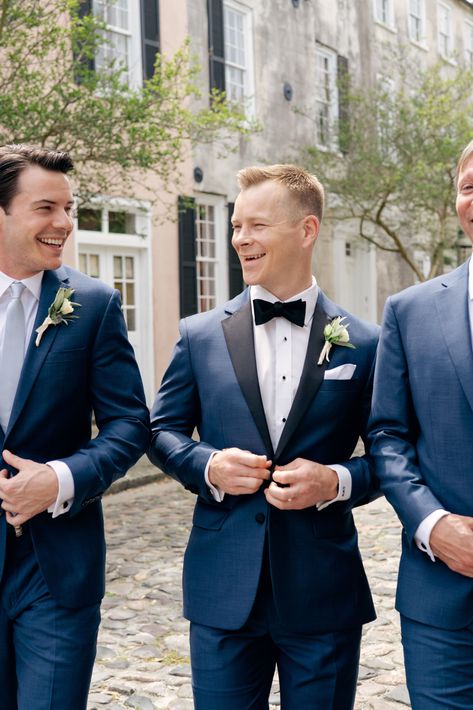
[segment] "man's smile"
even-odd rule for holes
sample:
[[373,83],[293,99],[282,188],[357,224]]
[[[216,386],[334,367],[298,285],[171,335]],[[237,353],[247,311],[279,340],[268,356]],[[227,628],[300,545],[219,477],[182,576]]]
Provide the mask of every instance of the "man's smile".
[[246,261],[252,261],[260,259],[265,256],[265,253],[260,253],[262,254],[248,255],[242,256],[242,258]]
[[39,242],[48,246],[52,246],[55,247],[60,248],[64,245],[65,241],[65,239],[56,237],[38,237]]

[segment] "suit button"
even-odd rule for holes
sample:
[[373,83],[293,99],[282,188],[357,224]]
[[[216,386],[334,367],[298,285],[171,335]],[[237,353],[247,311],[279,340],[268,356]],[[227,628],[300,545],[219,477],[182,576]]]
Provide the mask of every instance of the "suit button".
[[264,514],[260,512],[255,515],[255,519],[257,523],[261,524],[264,523],[265,519],[265,514]]

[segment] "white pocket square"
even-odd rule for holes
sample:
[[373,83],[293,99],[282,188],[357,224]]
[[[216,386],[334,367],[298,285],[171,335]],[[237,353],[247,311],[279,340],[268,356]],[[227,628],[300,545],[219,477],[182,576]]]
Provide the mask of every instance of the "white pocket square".
[[347,363],[343,365],[333,368],[326,370],[324,374],[324,379],[337,380],[350,380],[353,376],[356,369],[356,365]]

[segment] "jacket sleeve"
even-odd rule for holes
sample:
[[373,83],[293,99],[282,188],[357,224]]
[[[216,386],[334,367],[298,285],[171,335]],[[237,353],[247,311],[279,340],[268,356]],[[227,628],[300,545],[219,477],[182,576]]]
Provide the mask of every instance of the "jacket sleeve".
[[375,462],[376,474],[383,492],[396,511],[411,542],[418,527],[424,518],[442,505],[429,489],[422,477],[417,456],[416,443],[419,433],[419,423],[416,416],[411,393],[409,370],[400,326],[392,299],[387,299],[375,373],[373,399],[370,426],[371,453]]
[[153,463],[182,484],[185,488],[209,501],[214,502],[205,482],[204,474],[207,463],[212,453],[218,449],[204,442],[192,438],[194,430],[199,427],[201,417],[200,398],[192,367],[189,339],[185,319],[179,325],[181,336],[176,346],[169,366],[165,374],[151,411],[151,421],[152,437],[148,456]]
[[149,418],[141,378],[131,345],[128,340],[125,322],[120,305],[119,294],[115,290],[109,299],[89,354],[88,379],[87,385],[92,408],[99,432],[97,436],[71,455],[62,459],[68,466],[72,473],[74,481],[74,499],[70,512],[71,516],[78,513],[84,506],[100,497],[113,481],[124,475],[146,450],[149,440]]

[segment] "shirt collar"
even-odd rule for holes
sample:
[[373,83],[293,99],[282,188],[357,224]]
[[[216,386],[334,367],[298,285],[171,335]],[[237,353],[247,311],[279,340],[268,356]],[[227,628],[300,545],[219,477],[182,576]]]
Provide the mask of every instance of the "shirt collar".
[[[35,298],[39,301],[41,289],[42,279],[44,274],[44,270],[30,277],[26,278],[20,280],[27,288]],[[13,282],[18,280],[11,277],[0,271],[0,297],[4,295],[7,290]]]
[[[284,302],[289,302],[301,299],[306,303],[306,311],[304,325],[308,325],[312,318],[315,310],[319,289],[314,275],[312,277],[312,283],[310,287],[299,293],[285,300]],[[276,296],[259,285],[252,285],[250,288],[250,298],[252,303],[255,298],[260,298],[273,303],[279,300]]]

